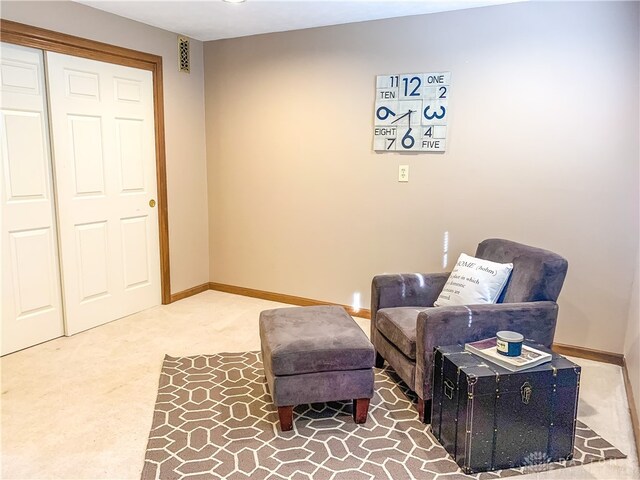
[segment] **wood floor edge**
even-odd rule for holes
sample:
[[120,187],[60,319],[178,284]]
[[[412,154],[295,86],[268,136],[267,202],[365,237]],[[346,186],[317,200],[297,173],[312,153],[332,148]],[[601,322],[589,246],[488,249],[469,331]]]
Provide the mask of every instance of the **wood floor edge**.
[[568,345],[559,343],[554,343],[552,346],[552,350],[562,355],[572,356],[611,364],[623,367],[624,356],[621,354],[597,350],[579,346]]
[[640,425],[639,412],[637,411],[634,399],[634,393],[632,388],[626,363],[626,359],[624,359],[622,368],[625,388],[631,420],[634,439],[636,448],[638,465],[640,465]]
[[201,293],[210,289],[209,282],[181,291],[171,295],[170,300],[171,303],[184,299],[197,294]]
[[323,301],[278,293],[225,284],[210,282],[208,287],[212,290],[267,300],[276,302],[302,306],[340,305],[351,315],[361,318],[370,318],[370,311],[367,309],[359,309],[357,310],[350,306],[346,305],[337,304],[333,302]]

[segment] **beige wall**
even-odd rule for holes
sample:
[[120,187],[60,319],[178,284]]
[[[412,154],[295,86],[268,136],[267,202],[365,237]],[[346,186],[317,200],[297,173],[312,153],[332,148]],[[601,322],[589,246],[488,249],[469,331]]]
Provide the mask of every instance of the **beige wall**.
[[[442,271],[443,234],[449,234],[449,268],[461,252],[473,253],[480,239],[499,236],[550,249],[569,258],[569,272],[561,298],[557,342],[622,353],[638,237],[639,114],[638,109],[638,4],[602,2],[575,4],[533,2],[242,38],[205,43],[205,73],[211,281],[349,304],[360,291],[364,308],[368,306],[371,276],[381,272]],[[452,74],[448,147],[445,154],[377,154],[372,151],[374,84],[376,74],[451,70]],[[410,183],[397,183],[398,164],[410,164]]]
[[171,289],[174,293],[208,281],[208,258],[209,254],[204,119],[203,43],[191,40],[191,75],[180,73],[177,67],[177,42],[175,34],[72,2],[3,2],[1,13],[2,18],[163,56],[163,63],[169,228],[171,271]]
[[[639,296],[640,286],[638,274],[638,265],[636,262],[636,267],[634,281],[632,287],[627,329],[625,338],[624,351],[625,359],[634,397],[635,405],[630,405],[630,408],[635,408],[638,417],[640,418],[640,313]],[[640,442],[640,439],[635,440]]]

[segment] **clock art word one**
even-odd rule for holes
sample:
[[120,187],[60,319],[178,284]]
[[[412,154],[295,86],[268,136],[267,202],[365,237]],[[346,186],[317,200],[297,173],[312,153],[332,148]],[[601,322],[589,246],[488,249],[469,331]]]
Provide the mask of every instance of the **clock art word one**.
[[450,72],[379,75],[376,78],[376,93],[374,119],[374,151],[382,151],[440,152],[445,151],[448,115],[448,101],[450,93]]

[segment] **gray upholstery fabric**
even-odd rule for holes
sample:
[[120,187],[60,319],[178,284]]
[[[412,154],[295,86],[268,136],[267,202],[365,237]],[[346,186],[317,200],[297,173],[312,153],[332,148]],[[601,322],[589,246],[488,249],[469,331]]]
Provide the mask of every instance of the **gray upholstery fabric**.
[[[522,333],[526,338],[548,346],[553,342],[558,311],[556,302],[567,272],[567,260],[552,252],[502,239],[488,239],[478,245],[476,257],[502,263],[514,263],[514,270],[497,304],[465,306],[433,307],[433,302],[437,299],[450,273],[379,275],[372,280],[371,311],[371,339],[376,350],[425,401],[431,399],[431,376],[433,349],[439,345],[461,344],[493,336],[500,330],[512,330]],[[411,359],[412,343],[409,313],[412,309],[406,307],[413,307],[415,314],[415,364]],[[390,312],[397,309],[397,313]]]
[[425,308],[405,307],[399,307],[397,308],[388,308],[379,310],[377,317],[377,328],[388,340],[406,356],[413,360],[416,360],[416,320],[418,313]]
[[356,399],[373,397],[374,374],[373,370],[375,353],[373,347],[362,330],[342,307],[331,306],[297,307],[261,311],[259,323],[263,363],[269,389],[276,406],[288,406],[309,403]]
[[432,273],[390,274],[378,275],[374,277],[372,284],[372,302],[376,310],[389,307],[414,306],[432,306],[445,284],[449,276],[450,272],[445,272],[441,273]]
[[416,364],[415,360],[410,359],[404,355],[382,335],[378,335],[378,339],[375,346],[377,351],[393,368],[400,378],[409,386],[413,386],[416,381]]
[[461,344],[492,337],[500,330],[509,330],[516,331],[524,335],[526,339],[550,348],[554,337],[558,307],[554,301],[505,304],[490,304],[462,306],[437,307],[424,309],[417,317],[416,369],[415,390],[421,398],[431,399],[431,373],[434,348],[438,346]]
[[284,308],[264,311],[260,315],[259,326],[264,365],[275,375],[294,375],[327,371],[355,370],[373,368],[375,354],[373,347],[362,330],[342,307],[334,306]]
[[359,370],[310,373],[298,375],[282,376],[276,376],[269,373],[266,376],[270,392],[275,405],[279,407],[284,406],[333,401],[340,401],[373,397],[374,375],[373,368]]
[[390,307],[431,307],[439,295],[451,272],[443,273],[421,274],[388,274],[375,276],[372,282],[371,301],[371,325],[370,340],[375,344],[375,338],[377,334],[377,329],[375,319],[375,313],[380,309]]
[[556,302],[561,289],[567,272],[568,263],[566,259],[552,252],[542,249],[520,244],[512,241],[500,239],[488,239],[480,243],[476,251],[476,257],[500,263],[513,263],[514,267],[511,276],[497,303],[506,303],[540,301],[547,300]]

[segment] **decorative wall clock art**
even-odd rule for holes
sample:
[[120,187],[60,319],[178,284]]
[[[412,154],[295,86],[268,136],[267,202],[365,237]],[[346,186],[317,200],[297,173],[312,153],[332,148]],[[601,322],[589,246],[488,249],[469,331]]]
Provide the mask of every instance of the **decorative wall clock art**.
[[448,118],[448,101],[450,94],[450,71],[429,73],[380,75],[376,77],[376,91],[374,133],[374,151],[384,151],[441,152],[445,150]]

